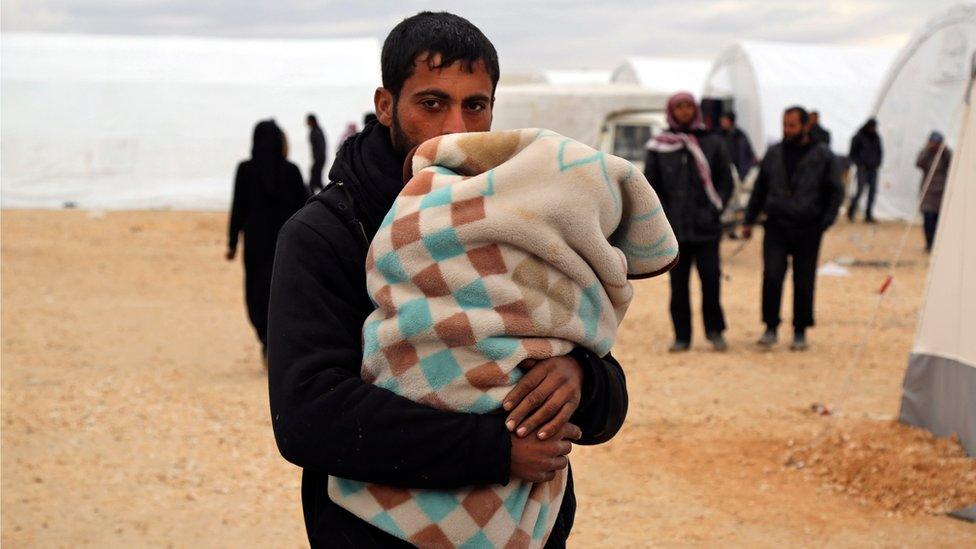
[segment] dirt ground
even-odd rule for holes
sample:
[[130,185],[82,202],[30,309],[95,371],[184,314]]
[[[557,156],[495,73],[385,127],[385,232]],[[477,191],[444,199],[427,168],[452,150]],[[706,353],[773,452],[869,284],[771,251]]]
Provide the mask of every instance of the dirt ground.
[[[102,545],[304,547],[298,470],[278,456],[270,429],[265,377],[243,304],[241,265],[222,260],[226,215],[214,213],[159,212],[3,211],[2,228],[2,543],[8,547]],[[976,546],[976,525],[933,514],[972,497],[976,466],[952,444],[890,423],[897,414],[902,380],[927,266],[920,229],[915,229],[871,336],[856,364],[857,351],[886,270],[852,266],[848,277],[821,277],[818,282],[817,319],[809,353],[790,353],[784,343],[772,352],[760,352],[751,344],[759,335],[760,243],[725,242],[724,300],[731,351],[713,353],[698,338],[691,353],[668,355],[667,279],[643,280],[614,350],[627,372],[631,401],[627,423],[613,442],[599,447],[577,448],[572,457],[579,504],[572,547],[718,546]],[[822,260],[845,256],[867,261],[888,259],[902,232],[897,224],[872,227],[842,223],[826,239]],[[809,410],[813,403],[824,403],[836,413],[824,417]],[[885,480],[903,477],[921,487],[916,491]],[[940,501],[937,484],[953,492]],[[914,457],[902,459],[904,448],[912,448]],[[911,478],[909,468],[929,473]]]

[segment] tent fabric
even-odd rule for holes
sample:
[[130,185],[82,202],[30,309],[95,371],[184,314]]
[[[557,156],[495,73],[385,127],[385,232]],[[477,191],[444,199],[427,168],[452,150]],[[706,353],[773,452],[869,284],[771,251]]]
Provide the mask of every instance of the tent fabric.
[[718,56],[707,78],[704,90],[705,97],[732,98],[737,116],[737,124],[749,135],[758,154],[763,154],[768,146],[780,140],[782,135],[782,113],[788,106],[797,105],[819,111],[821,124],[831,132],[833,152],[846,156],[851,138],[870,115],[873,98],[880,82],[895,55],[894,50],[882,48],[844,47],[829,45],[745,41],[730,46]]
[[611,82],[626,84],[635,84],[654,91],[668,95],[681,91],[688,91],[694,94],[699,100],[707,76],[711,67],[711,62],[707,60],[652,57],[628,57],[614,70],[611,78]]
[[559,85],[570,84],[603,84],[610,83],[611,79],[611,71],[607,70],[591,70],[581,69],[579,70],[546,70],[542,72],[543,78],[546,83]]
[[879,128],[886,150],[886,158],[879,174],[880,187],[875,209],[876,216],[884,218],[912,219],[918,214],[917,197],[921,173],[915,166],[915,159],[931,131],[936,130],[944,134],[950,147],[954,147],[961,114],[959,110],[968,81],[970,60],[976,52],[976,4],[968,3],[955,6],[935,16],[918,29],[894,62],[879,89],[873,110],[879,121]]
[[976,247],[972,244],[976,231],[976,94],[970,88],[958,140],[958,147],[950,168],[915,341],[905,378],[900,417],[901,421],[926,428],[939,435],[957,434],[970,455],[976,455],[976,336],[976,260]]
[[304,115],[313,111],[327,134],[331,153],[349,122],[361,123],[363,114],[372,110],[372,94],[379,81],[379,42],[374,39],[308,40],[271,40],[2,33],[2,44],[2,189],[0,197],[3,207],[60,207],[69,200],[84,208],[148,208],[223,209],[228,207],[236,164],[249,156],[251,133],[257,120],[273,117],[289,137],[289,156],[307,177],[311,161]]

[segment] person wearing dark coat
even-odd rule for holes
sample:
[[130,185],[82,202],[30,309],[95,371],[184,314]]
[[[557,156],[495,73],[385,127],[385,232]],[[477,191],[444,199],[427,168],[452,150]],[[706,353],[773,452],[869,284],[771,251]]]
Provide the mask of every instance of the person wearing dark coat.
[[262,345],[263,353],[267,346],[267,319],[272,270],[279,230],[290,217],[303,206],[308,196],[299,168],[286,160],[286,144],[284,135],[272,119],[257,123],[254,130],[251,158],[239,164],[236,173],[229,224],[228,245],[225,258],[232,261],[236,256],[239,234],[244,233],[244,251],[245,295],[249,318]]
[[[367,294],[365,264],[369,244],[403,186],[403,165],[409,150],[425,140],[446,133],[490,130],[492,100],[499,75],[497,55],[489,40],[471,23],[452,14],[424,12],[400,22],[385,41],[381,55],[383,84],[374,97],[378,119],[341,144],[329,175],[332,182],[286,223],[280,234],[272,284],[269,320],[269,391],[272,425],[279,450],[286,460],[302,467],[302,502],[307,533],[312,547],[411,547],[408,543],[377,528],[335,504],[327,493],[329,475],[366,482],[422,489],[451,489],[475,485],[506,484],[511,477],[536,482],[552,478],[553,471],[567,468],[570,443],[597,444],[609,440],[620,428],[627,413],[627,390],[622,368],[610,354],[600,358],[583,348],[534,364],[506,399],[509,404],[497,413],[475,414],[436,409],[401,396],[361,379],[363,322],[375,307]],[[566,492],[545,547],[565,547],[574,519],[576,504],[570,471]]]
[[883,155],[882,143],[877,130],[877,121],[872,117],[861,127],[851,140],[849,155],[851,163],[856,166],[857,190],[850,202],[847,214],[849,221],[854,220],[863,191],[867,188],[867,203],[865,213],[865,222],[874,223],[873,210],[877,187],[878,170],[882,163]]
[[723,335],[726,326],[720,300],[721,273],[719,247],[722,231],[720,215],[733,192],[732,164],[723,139],[718,135],[706,132],[701,120],[701,114],[692,94],[681,92],[671,97],[667,106],[668,130],[649,140],[644,174],[656,192],[679,243],[679,261],[670,272],[671,290],[670,310],[675,332],[675,340],[669,351],[676,352],[689,350],[692,333],[689,288],[689,280],[692,264],[696,264],[702,288],[702,308],[706,337],[716,350],[725,350],[727,345]]
[[736,126],[736,117],[734,112],[726,112],[720,116],[720,134],[723,138],[740,181],[744,181],[749,171],[757,162],[751,143],[746,133]]
[[831,133],[819,124],[819,115],[818,111],[811,111],[809,114],[809,119],[808,124],[809,128],[808,133],[812,142],[825,145],[829,148],[831,143]]
[[935,237],[942,200],[951,162],[952,150],[947,146],[943,146],[944,138],[941,133],[934,131],[930,135],[927,143],[917,157],[916,165],[922,172],[919,192],[921,193],[920,210],[923,216],[923,224],[926,246],[926,252],[931,252]]
[[312,194],[319,192],[323,189],[322,174],[326,163],[327,142],[323,131],[319,125],[314,114],[308,114],[306,118],[306,123],[309,128],[309,140],[313,162],[310,175],[309,184],[309,188]]
[[807,349],[806,329],[814,325],[814,290],[818,257],[823,234],[835,222],[844,194],[838,160],[824,144],[814,144],[806,133],[807,113],[801,107],[791,107],[784,112],[784,140],[768,150],[760,165],[760,171],[747,207],[742,236],[747,239],[752,236],[752,228],[761,213],[765,214],[763,252],[762,317],[767,329],[757,344],[771,348],[777,341],[783,285],[789,260],[792,256],[793,282],[793,319],[794,335],[791,350]]

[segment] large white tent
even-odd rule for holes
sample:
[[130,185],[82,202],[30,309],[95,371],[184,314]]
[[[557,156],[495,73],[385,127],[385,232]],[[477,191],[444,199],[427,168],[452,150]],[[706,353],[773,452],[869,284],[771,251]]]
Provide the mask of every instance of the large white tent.
[[698,97],[701,93],[711,66],[711,61],[700,59],[689,59],[654,57],[627,57],[613,72],[611,79],[614,83],[635,84],[659,93],[670,95],[679,91],[690,91]]
[[915,340],[904,382],[900,416],[901,421],[928,429],[940,437],[956,433],[970,455],[976,456],[976,336],[976,232],[976,91],[971,88],[963,111],[957,151],[952,160],[945,192]]
[[730,46],[718,56],[705,83],[704,96],[732,99],[739,126],[748,134],[758,154],[763,154],[769,145],[782,138],[782,113],[786,107],[797,104],[820,112],[821,123],[832,133],[832,148],[837,154],[847,155],[851,137],[870,115],[877,88],[895,55],[893,50],[883,48],[845,47],[828,45],[745,41]]
[[542,78],[546,83],[558,85],[573,84],[605,84],[610,82],[611,78],[611,71],[607,70],[587,69],[554,69],[542,71]]
[[932,130],[940,131],[947,137],[949,146],[954,147],[961,113],[960,107],[967,82],[970,60],[976,51],[976,3],[955,6],[935,16],[919,29],[898,56],[879,89],[874,107],[885,151],[885,159],[879,174],[879,191],[875,211],[878,217],[912,219],[917,213],[917,195],[922,174],[915,166],[915,158]]
[[88,208],[158,208],[223,209],[229,202],[236,163],[249,155],[252,128],[258,120],[274,117],[289,137],[290,157],[308,178],[310,156],[304,117],[314,111],[328,136],[330,152],[349,121],[361,122],[363,114],[372,109],[372,94],[379,81],[379,43],[374,39],[313,40],[269,40],[30,34],[2,33],[2,190],[0,196],[3,207],[58,207],[67,200]]

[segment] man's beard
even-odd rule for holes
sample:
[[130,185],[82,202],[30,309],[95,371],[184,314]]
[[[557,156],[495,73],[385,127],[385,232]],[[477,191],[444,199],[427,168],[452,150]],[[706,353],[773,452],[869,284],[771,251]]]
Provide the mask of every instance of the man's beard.
[[391,140],[394,150],[404,158],[415,145],[411,142],[403,130],[398,120],[397,99],[394,98],[392,113],[391,136]]
[[806,135],[805,133],[800,133],[793,135],[784,137],[784,141],[791,144],[797,144],[801,143]]

